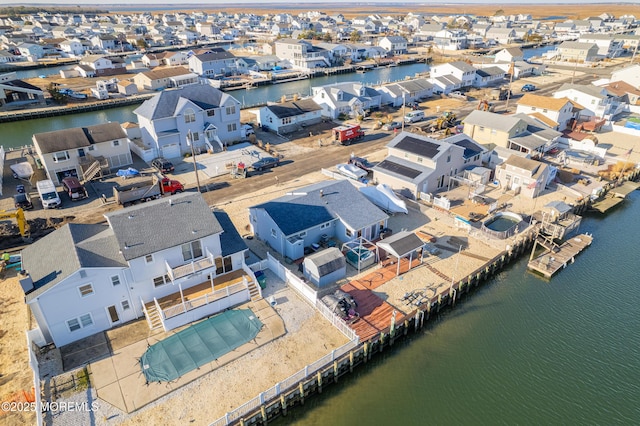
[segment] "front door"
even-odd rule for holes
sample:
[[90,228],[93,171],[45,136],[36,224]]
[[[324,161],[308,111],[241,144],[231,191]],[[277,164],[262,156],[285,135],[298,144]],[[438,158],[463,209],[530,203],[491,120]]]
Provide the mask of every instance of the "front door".
[[108,315],[109,313],[109,318],[112,324],[118,323],[120,320],[117,309],[115,305],[114,305],[107,307]]

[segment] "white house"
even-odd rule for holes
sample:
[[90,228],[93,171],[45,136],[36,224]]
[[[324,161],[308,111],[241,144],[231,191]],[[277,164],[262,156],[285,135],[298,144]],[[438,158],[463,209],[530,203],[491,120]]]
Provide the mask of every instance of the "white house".
[[572,121],[577,119],[581,110],[585,108],[578,103],[567,98],[555,98],[527,93],[518,100],[516,113],[524,113],[540,120],[545,124],[555,130],[563,131],[571,125]]
[[374,180],[387,185],[411,199],[418,199],[421,193],[431,193],[443,188],[448,185],[450,177],[460,174],[466,169],[482,165],[482,158],[486,149],[469,137],[463,134],[455,135],[445,139],[439,140],[407,132],[401,132],[387,144],[388,153],[386,158],[374,167]]
[[509,62],[524,61],[524,54],[522,50],[518,47],[513,47],[511,48],[505,48],[496,53],[495,58],[495,62]]
[[319,122],[322,120],[322,108],[312,99],[301,99],[279,103],[273,103],[266,106],[262,107],[256,111],[258,125],[269,129],[279,134],[289,133]]
[[581,62],[595,62],[598,58],[598,46],[594,43],[585,43],[574,41],[565,41],[556,48],[556,55],[558,59],[562,61]]
[[527,198],[535,198],[544,190],[551,171],[550,167],[546,164],[532,159],[526,158],[516,155],[512,155],[504,162],[496,167],[495,176],[496,180],[500,183],[501,187],[507,190],[515,190],[519,187],[520,195]]
[[50,179],[57,184],[65,177],[71,176],[90,181],[103,168],[109,170],[123,167],[132,164],[132,159],[128,144],[127,137],[118,122],[112,122],[87,127],[66,129],[42,133],[34,134],[32,140],[41,163]]
[[431,97],[433,94],[433,85],[427,79],[421,78],[417,78],[384,85],[377,88],[377,89],[381,96],[381,103],[387,105],[398,107],[411,102],[418,101]]
[[398,55],[407,53],[407,41],[404,37],[400,36],[386,36],[379,40],[378,45],[383,48],[392,55]]
[[280,254],[294,260],[304,257],[304,248],[319,243],[324,234],[327,238],[334,238],[341,242],[352,241],[360,237],[372,240],[378,238],[382,229],[386,228],[388,216],[370,201],[352,184],[347,180],[326,181],[301,188],[281,197],[249,208],[250,224],[255,237],[267,243]]
[[[199,193],[185,193],[105,214],[108,224],[68,224],[22,250],[22,265],[27,274],[22,281],[26,302],[30,307],[37,324],[43,343],[53,343],[59,347],[146,315],[149,328],[172,329],[249,300],[252,294],[259,295],[255,277],[243,262],[246,246],[226,214],[212,211]],[[184,300],[196,291],[203,294],[210,290],[210,303],[192,305]],[[228,292],[218,290],[226,285]],[[55,252],[55,261],[50,260]]]
[[126,73],[126,65],[123,59],[118,57],[107,57],[103,55],[88,55],[79,60],[79,66],[86,66],[92,69],[97,77]]
[[344,82],[316,87],[312,87],[313,99],[322,109],[322,115],[333,119],[337,118],[342,114],[354,117],[360,115],[365,115],[367,110],[379,108],[381,104],[381,95],[374,89],[358,82]]
[[469,87],[473,85],[475,77],[476,68],[463,61],[455,61],[455,62],[439,64],[432,67],[430,71],[430,82],[435,85],[438,77],[452,77],[460,82],[460,87]]
[[609,118],[617,113],[618,104],[616,101],[617,96],[610,94],[606,88],[592,85],[581,85],[565,83],[553,94],[553,98],[567,98],[578,103],[584,107],[580,114],[584,116],[593,116],[601,118]]
[[198,150],[217,151],[223,149],[225,144],[240,140],[240,103],[233,97],[207,84],[197,84],[169,90],[164,90],[145,102],[135,110],[141,130],[142,141],[147,147],[156,151],[157,155],[173,159],[191,151],[190,142]]
[[619,81],[623,81],[637,88],[640,88],[640,65],[634,64],[618,70],[613,71],[611,75],[611,82]]
[[231,53],[220,48],[218,48],[213,51],[206,53],[194,55],[190,56],[188,61],[189,65],[189,70],[201,76],[212,78],[218,76],[223,76],[231,73],[237,70],[236,57]]
[[597,54],[600,58],[614,58],[620,56],[623,51],[621,40],[616,39],[614,35],[610,34],[596,34],[586,33],[580,35],[578,42],[583,43],[594,44],[598,47]]
[[191,72],[181,65],[174,67],[159,67],[149,71],[137,73],[133,78],[133,80],[139,90],[161,90],[165,88],[180,87],[191,84],[195,84],[199,82],[199,78],[197,74]]
[[289,38],[275,40],[275,55],[282,60],[287,60],[291,63],[293,68],[305,70],[331,66],[328,51],[318,46],[314,46],[307,41]]

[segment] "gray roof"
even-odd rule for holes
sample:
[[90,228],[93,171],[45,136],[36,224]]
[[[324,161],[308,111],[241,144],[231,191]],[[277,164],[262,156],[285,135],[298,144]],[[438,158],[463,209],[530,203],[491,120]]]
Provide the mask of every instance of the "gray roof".
[[42,153],[49,153],[84,147],[97,143],[112,141],[118,139],[122,139],[127,137],[125,132],[117,122],[108,123],[85,127],[65,129],[56,131],[35,134],[34,137],[35,142],[39,147]]
[[177,107],[181,100],[189,100],[204,110],[209,109],[218,108],[230,98],[237,102],[234,98],[218,89],[206,84],[200,85],[191,85],[176,89],[162,91],[152,98],[147,100],[138,108],[133,113],[151,120],[155,120],[174,116]]
[[281,118],[291,117],[304,114],[308,112],[317,111],[323,109],[312,99],[301,99],[303,100],[291,101],[278,104],[267,105],[266,108],[270,110],[276,117]]
[[416,184],[425,180],[427,176],[431,174],[434,170],[421,164],[416,163],[406,160],[406,159],[393,156],[389,156],[376,165],[373,169],[375,173],[382,173],[413,184]]
[[127,266],[124,258],[120,253],[113,231],[106,225],[94,224],[67,224],[23,249],[22,254],[22,268],[28,272],[34,283],[34,290],[25,296],[27,302],[37,297],[63,280],[76,272],[81,268],[119,268]]
[[583,85],[567,83],[564,83],[560,88],[556,90],[556,94],[566,90],[573,90],[587,94],[591,96],[596,97],[600,99],[605,99],[607,96],[601,92],[606,89],[590,84],[588,85]]
[[424,242],[412,232],[405,231],[401,231],[378,242],[376,245],[397,258],[401,258],[411,253],[424,246]]
[[542,163],[528,158],[522,157],[515,155],[511,155],[504,163],[533,173],[540,167]]
[[476,68],[469,64],[463,61],[455,61],[448,64],[464,72],[475,72]]
[[561,214],[564,214],[569,212],[572,211],[573,207],[560,200],[556,200],[558,201],[552,201],[546,204],[544,207],[551,209],[555,209],[557,211]]
[[222,232],[223,228],[199,193],[183,193],[170,196],[163,199],[141,204],[105,214],[124,257],[127,261],[166,249],[174,247],[212,235]]
[[467,124],[481,126],[506,132],[508,132],[519,123],[519,119],[513,116],[499,114],[491,112],[478,110],[474,110],[466,117],[462,121]]
[[527,126],[527,131],[545,140],[549,141],[559,137],[562,133],[555,130],[546,125],[533,117],[523,113],[519,113],[512,116],[526,122]]
[[220,241],[222,253],[220,254],[224,257],[247,249],[247,246],[244,240],[240,235],[226,212],[220,211],[214,211],[213,214],[221,226],[223,231],[220,237]]
[[464,133],[459,134],[454,135],[442,140],[445,142],[462,147],[464,150],[463,157],[466,159],[482,153],[487,150],[480,144]]
[[268,202],[251,207],[264,209],[274,221],[285,236],[292,235],[318,225],[338,219],[352,229],[357,230],[381,221],[388,219],[387,215],[372,203],[363,195],[347,180],[322,182],[299,189],[294,192]]
[[565,41],[559,45],[558,48],[559,49],[584,50],[588,50],[595,46],[597,49],[597,45],[594,43],[590,43],[571,41]]
[[308,262],[313,263],[317,269],[320,277],[325,276],[346,267],[346,263],[345,258],[340,250],[334,246],[317,252],[308,256],[304,260],[305,264]]
[[400,133],[387,144],[387,147],[397,149],[415,154],[424,157],[432,159],[440,152],[442,148],[446,150],[449,146],[444,146],[440,141],[427,137],[410,133],[405,131]]
[[201,54],[194,57],[201,62],[205,62],[235,58],[235,55],[227,51],[218,51]]

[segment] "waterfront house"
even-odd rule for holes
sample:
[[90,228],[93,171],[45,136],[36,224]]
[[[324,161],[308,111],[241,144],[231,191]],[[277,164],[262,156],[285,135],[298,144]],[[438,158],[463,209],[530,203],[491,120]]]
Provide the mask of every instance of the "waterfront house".
[[598,46],[594,43],[583,43],[575,41],[565,41],[556,48],[556,58],[561,61],[566,61],[582,63],[587,62],[595,62],[598,58]]
[[[210,315],[249,300],[249,286],[256,293],[255,278],[243,261],[246,246],[226,214],[212,211],[199,193],[184,193],[105,214],[108,224],[68,224],[30,245],[22,251],[22,265],[27,274],[24,279],[25,299],[34,316],[44,343],[54,343],[59,347],[146,315],[150,328],[172,329]],[[227,284],[228,291],[218,291]],[[209,298],[197,297],[209,293]],[[55,261],[50,260],[55,252]]]
[[19,51],[20,55],[28,59],[29,61],[34,62],[44,57],[44,46],[38,44],[23,42],[16,45],[16,49]]
[[431,67],[430,74],[430,82],[437,85],[437,83],[433,81],[439,77],[452,77],[461,82],[459,88],[469,87],[473,85],[475,77],[476,69],[471,65],[463,61],[456,61],[454,62],[439,64]]
[[59,45],[61,50],[68,55],[74,57],[79,57],[83,55],[86,49],[86,48],[79,39],[75,38],[73,39],[61,41]]
[[482,157],[487,150],[466,135],[461,134],[438,140],[425,136],[402,131],[387,144],[388,153],[386,158],[374,167],[374,181],[385,184],[409,198],[418,199],[421,193],[430,193],[438,191],[448,185],[451,176],[455,176],[467,169],[482,165]]
[[636,88],[640,88],[640,65],[634,64],[635,65],[630,65],[621,69],[616,70],[612,72],[610,82],[623,81],[631,85]]
[[524,61],[524,54],[522,50],[518,47],[514,47],[512,48],[505,48],[496,53],[495,58],[495,62],[509,62]]
[[94,50],[101,50],[107,52],[116,50],[116,47],[122,48],[122,42],[112,35],[110,34],[99,34],[90,38]]
[[487,32],[485,36],[486,40],[494,40],[500,44],[510,44],[514,42],[516,36],[515,32],[513,28],[499,27],[491,27]]
[[525,114],[503,115],[486,111],[474,110],[463,121],[463,132],[488,149],[498,146],[526,153],[532,157],[541,155],[557,143],[561,133],[554,130],[540,121]]
[[217,48],[207,53],[193,55],[189,57],[188,62],[189,66],[189,70],[200,76],[211,78],[225,76],[237,71],[236,58],[233,54],[220,48]]
[[343,82],[316,87],[312,87],[313,99],[322,109],[322,116],[336,119],[342,114],[353,117],[366,115],[368,110],[380,108],[381,102],[381,96],[379,92],[372,88],[358,82]]
[[0,110],[7,110],[23,108],[29,105],[38,104],[44,105],[46,103],[43,91],[39,88],[16,78],[18,77],[15,71],[10,73],[0,74]]
[[473,87],[485,87],[494,85],[498,85],[504,82],[505,76],[505,71],[501,68],[497,66],[488,66],[483,68],[477,69],[474,76],[474,80]]
[[462,30],[457,30],[444,28],[436,33],[433,39],[433,43],[435,47],[441,50],[459,50],[467,48],[467,33]]
[[97,54],[95,55],[89,55],[80,59],[79,64],[81,66],[85,66],[93,70],[96,76],[99,77],[126,73],[126,65],[123,59],[118,57],[109,57]]
[[414,79],[387,84],[379,87],[377,89],[381,96],[381,103],[387,105],[391,105],[395,107],[399,107],[412,102],[423,100],[432,96],[434,87],[427,79],[422,78]]
[[362,237],[371,240],[377,239],[382,229],[386,228],[388,216],[370,201],[348,180],[320,182],[306,187],[300,188],[281,197],[249,208],[250,226],[255,237],[263,241],[280,254],[294,260],[302,258],[306,247],[318,246],[321,238],[334,239],[341,243],[352,241]]
[[640,105],[640,89],[637,88],[629,84],[624,81],[614,81],[604,86],[608,93],[615,95],[619,99],[621,103],[635,106]]
[[107,171],[127,166],[133,163],[128,144],[127,137],[118,122],[112,122],[92,126],[73,128],[34,134],[32,140],[38,157],[48,176],[55,184],[59,184],[63,178],[71,176],[84,180],[90,180],[104,169]]
[[379,40],[378,45],[387,51],[391,55],[399,55],[407,53],[407,41],[404,37],[400,36],[385,36]]
[[495,168],[495,178],[499,183],[501,188],[518,192],[522,196],[528,198],[536,198],[545,188],[551,172],[550,167],[546,164],[532,159],[526,158],[516,155],[512,155],[504,162]]
[[226,144],[240,140],[240,104],[234,97],[206,84],[184,86],[176,89],[164,90],[145,102],[133,112],[137,115],[141,131],[141,138],[145,146],[155,151],[157,155],[169,158],[175,158],[191,152],[191,142],[196,150],[215,151],[223,149]]
[[319,67],[329,67],[331,64],[328,51],[318,46],[314,46],[307,41],[289,38],[278,39],[274,42],[275,48],[275,55],[281,59],[289,61],[294,69],[308,70],[312,70]]
[[561,98],[555,98],[527,93],[518,100],[516,113],[523,113],[531,116],[541,121],[548,126],[553,129],[561,132],[568,128],[572,122],[578,119],[580,111],[584,108],[580,104],[565,97]]
[[305,127],[311,125],[316,124],[322,120],[322,108],[312,99],[306,99],[294,100],[281,103],[271,103],[266,106],[259,108],[256,112],[258,126],[265,127],[279,134],[283,134],[301,130]]
[[596,44],[598,48],[597,53],[599,59],[610,58],[614,58],[619,56],[623,53],[622,42],[616,38],[613,34],[581,34],[577,42],[592,44]]
[[150,71],[140,72],[133,77],[134,82],[140,91],[145,90],[161,90],[166,88],[181,87],[187,85],[199,83],[199,76],[192,72],[181,66],[174,67],[156,68]]
[[619,97],[611,93],[605,88],[592,85],[582,85],[566,83],[554,92],[553,98],[561,98],[565,97],[578,103],[584,107],[579,114],[582,116],[592,116],[602,118],[611,118],[625,107],[621,106]]

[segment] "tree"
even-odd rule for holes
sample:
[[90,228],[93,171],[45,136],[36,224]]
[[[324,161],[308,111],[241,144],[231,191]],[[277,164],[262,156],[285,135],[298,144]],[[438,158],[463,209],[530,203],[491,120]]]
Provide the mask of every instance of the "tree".
[[503,16],[504,14],[504,10],[502,9],[497,10],[494,14],[494,16]]
[[64,104],[65,102],[65,96],[59,92],[58,84],[53,82],[48,85],[47,90],[55,104]]
[[332,42],[332,36],[330,32],[325,32],[323,36],[323,40],[326,42]]
[[360,34],[357,30],[353,30],[350,34],[350,40],[353,42],[357,42],[361,40],[361,38]]

